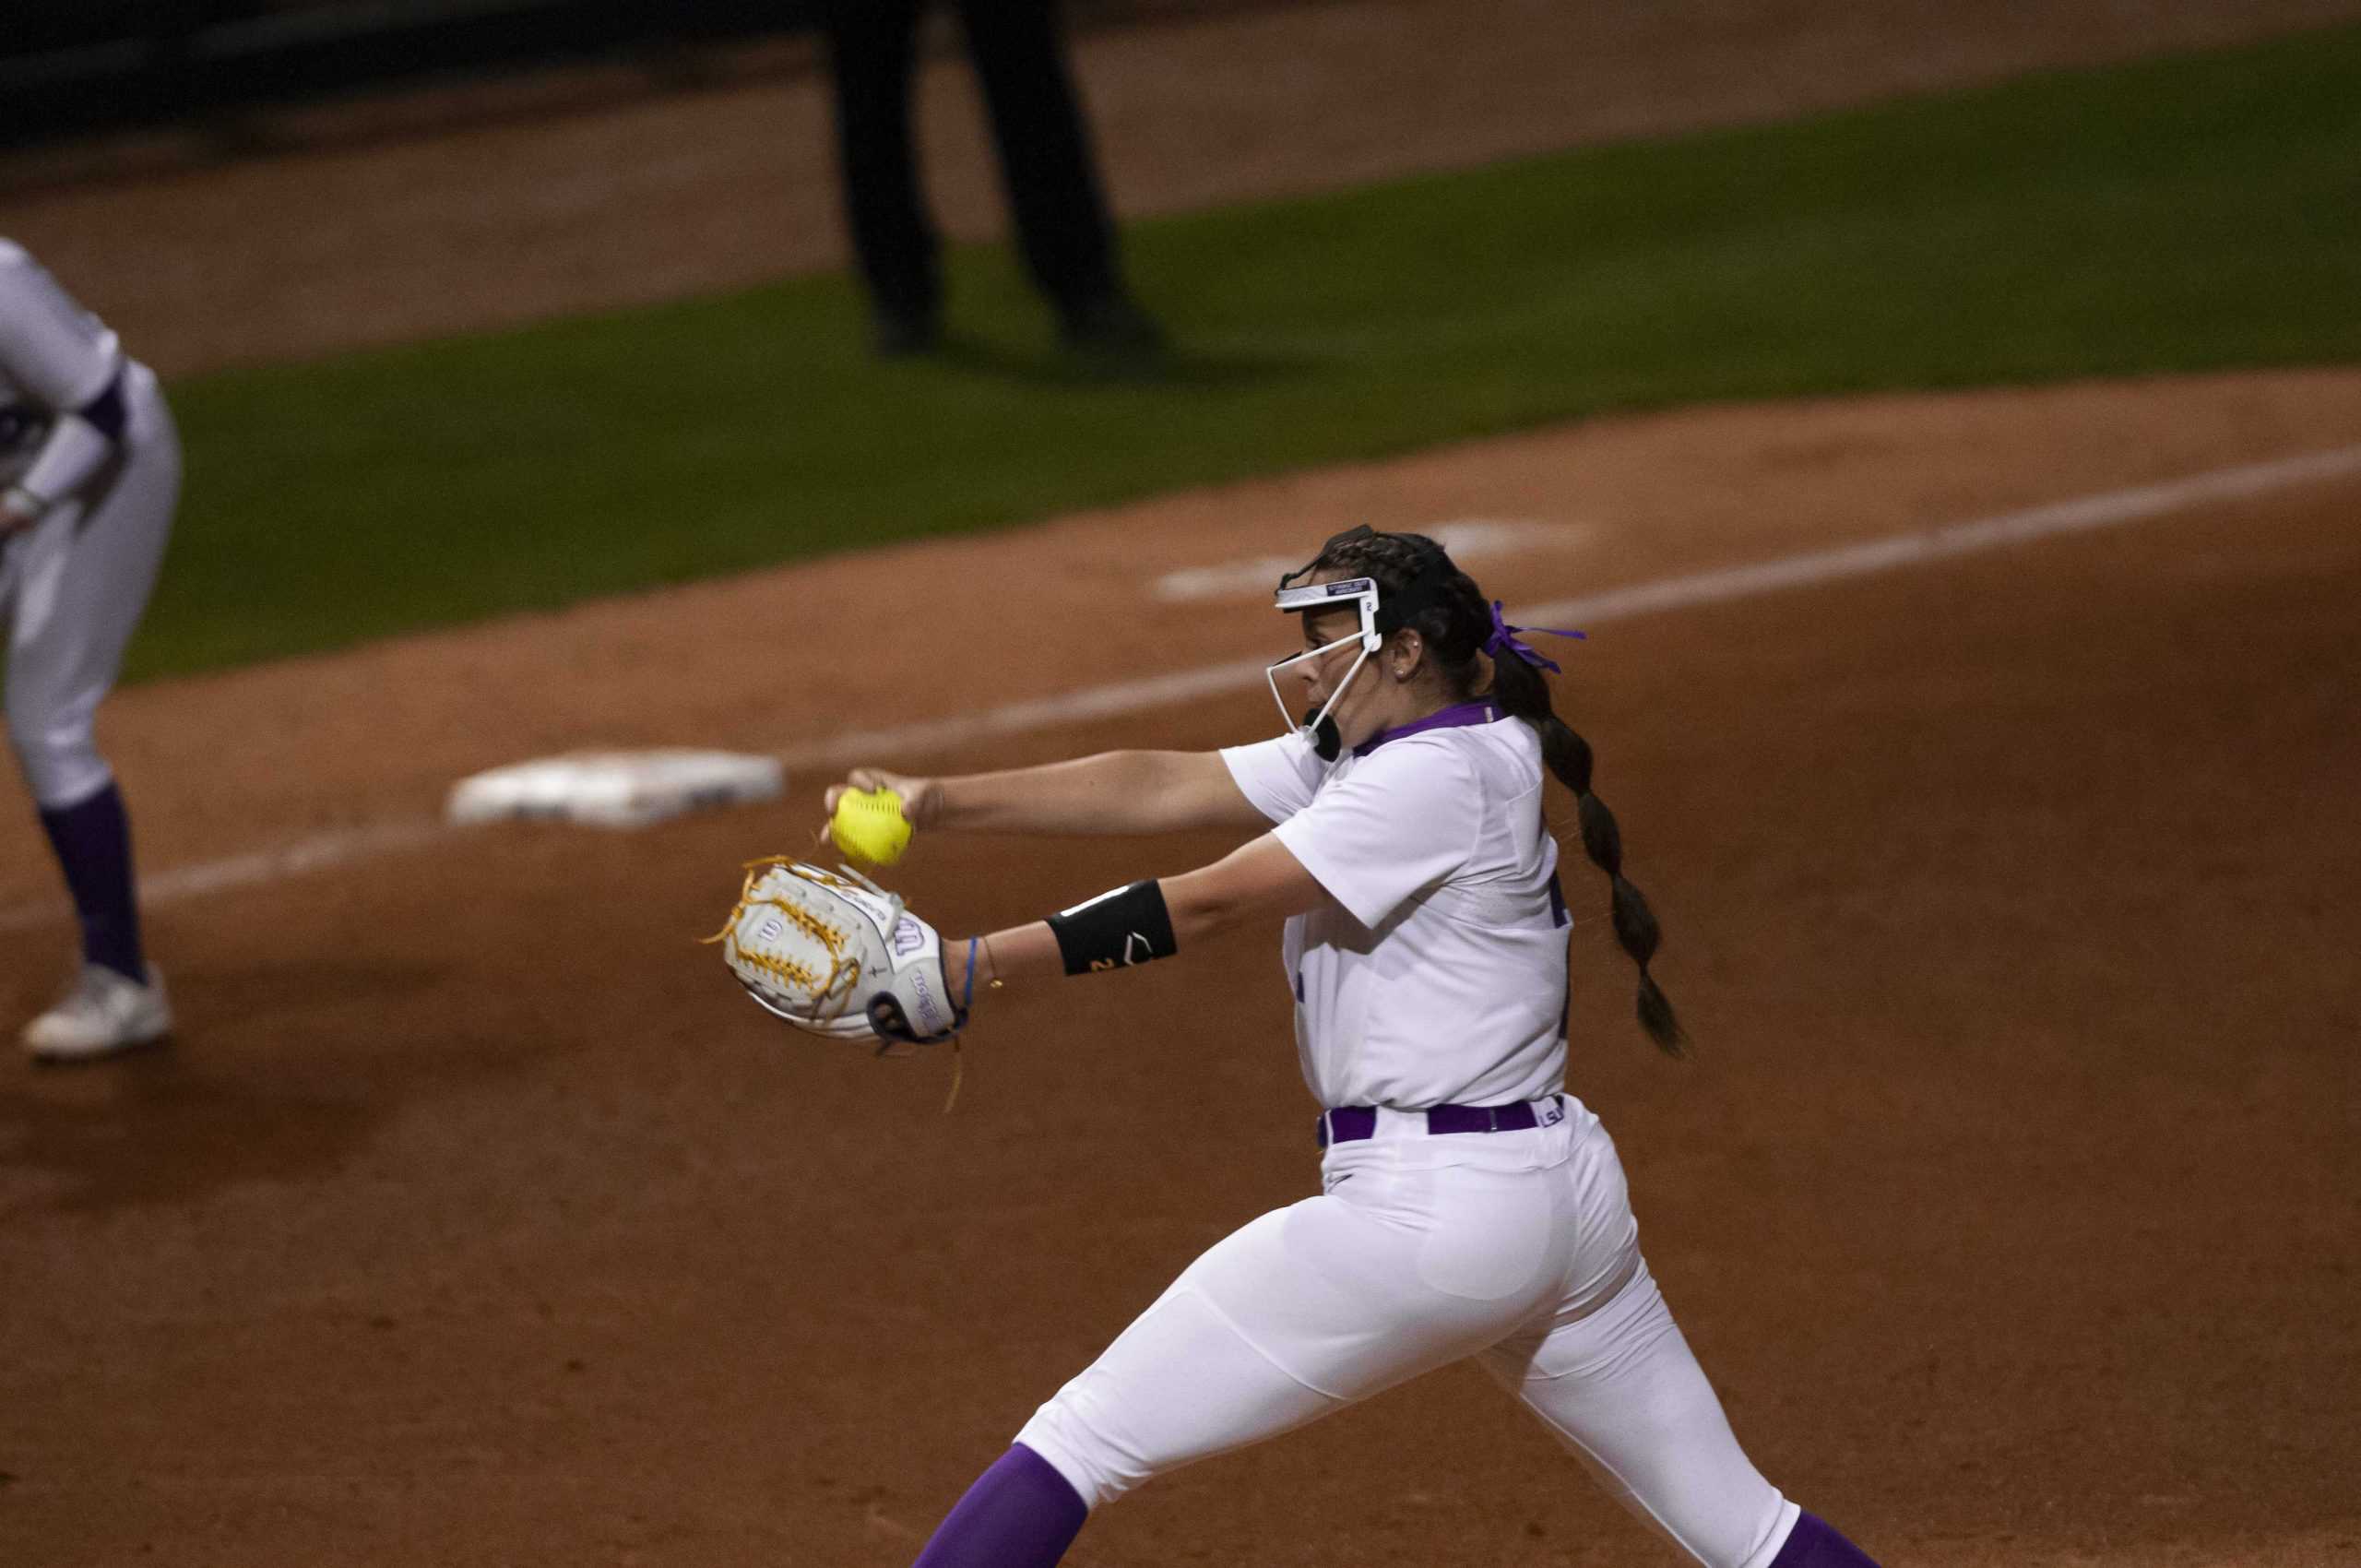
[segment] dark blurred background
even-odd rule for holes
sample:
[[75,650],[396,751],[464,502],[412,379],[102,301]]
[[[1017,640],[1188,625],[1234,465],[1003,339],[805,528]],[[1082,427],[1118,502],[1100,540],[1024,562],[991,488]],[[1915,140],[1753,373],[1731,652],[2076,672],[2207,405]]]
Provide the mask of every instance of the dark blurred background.
[[[333,94],[557,64],[624,58],[648,65],[653,81],[705,74],[716,48],[801,34],[815,26],[817,0],[680,0],[665,5],[627,5],[621,0],[22,0],[0,32],[0,144],[28,146]],[[1269,7],[1288,0],[1070,0],[1067,14],[1081,26],[1156,15]]]

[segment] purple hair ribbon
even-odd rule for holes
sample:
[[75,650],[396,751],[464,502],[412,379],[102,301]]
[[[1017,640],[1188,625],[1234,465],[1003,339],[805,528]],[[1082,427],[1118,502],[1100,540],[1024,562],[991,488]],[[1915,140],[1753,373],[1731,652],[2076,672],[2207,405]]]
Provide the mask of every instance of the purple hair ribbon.
[[1517,634],[1533,633],[1581,639],[1586,636],[1581,631],[1511,625],[1504,621],[1501,601],[1493,600],[1490,608],[1492,630],[1483,647],[1484,652],[1497,659],[1503,651],[1511,651],[1530,665],[1545,669],[1553,673],[1562,673],[1561,667],[1519,639]]

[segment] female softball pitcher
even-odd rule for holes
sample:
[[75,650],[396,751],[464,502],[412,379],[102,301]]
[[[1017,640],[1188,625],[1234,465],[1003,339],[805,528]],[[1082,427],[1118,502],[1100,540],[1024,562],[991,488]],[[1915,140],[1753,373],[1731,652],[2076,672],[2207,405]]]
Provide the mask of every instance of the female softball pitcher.
[[[919,826],[981,831],[1148,831],[1219,826],[1270,829],[1219,862],[1162,882],[1136,882],[1035,923],[943,945],[946,995],[1033,975],[1080,974],[1171,956],[1208,933],[1253,918],[1281,914],[1302,1071],[1322,1105],[1323,1194],[1254,1220],[1202,1255],[1090,1366],[1042,1406],[950,1514],[918,1559],[919,1568],[1050,1568],[1097,1506],[1179,1466],[1276,1436],[1443,1364],[1474,1356],[1643,1520],[1708,1568],[1859,1568],[1872,1560],[1770,1485],[1744,1455],[1642,1257],[1619,1158],[1598,1118],[1563,1090],[1568,920],[1543,809],[1544,766],[1575,794],[1585,851],[1609,880],[1612,929],[1639,970],[1638,1018],[1658,1045],[1677,1052],[1681,1037],[1671,1005],[1647,973],[1658,926],[1622,871],[1617,822],[1590,788],[1590,748],[1553,713],[1541,658],[1430,539],[1358,529],[1331,540],[1310,565],[1282,580],[1277,608],[1301,615],[1306,650],[1271,667],[1287,735],[1213,754],[1119,753],[999,774],[926,779],[860,769],[836,789],[893,787]],[[1311,717],[1296,729],[1277,681],[1287,670],[1308,681]]]

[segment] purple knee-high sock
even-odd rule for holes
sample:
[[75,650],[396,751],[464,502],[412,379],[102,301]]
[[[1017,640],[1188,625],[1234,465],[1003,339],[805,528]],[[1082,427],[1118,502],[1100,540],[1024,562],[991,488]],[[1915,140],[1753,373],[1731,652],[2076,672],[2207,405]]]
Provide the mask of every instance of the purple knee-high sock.
[[1879,1568],[1872,1559],[1823,1521],[1807,1511],[1800,1515],[1786,1541],[1772,1562],[1771,1568]]
[[85,959],[144,983],[147,978],[136,898],[128,816],[117,786],[111,782],[94,795],[75,805],[58,810],[43,810],[39,814],[68,885],[82,928]]
[[1086,1505],[1069,1482],[1039,1455],[1018,1443],[983,1473],[948,1515],[919,1557],[913,1568],[1054,1568],[1088,1518]]

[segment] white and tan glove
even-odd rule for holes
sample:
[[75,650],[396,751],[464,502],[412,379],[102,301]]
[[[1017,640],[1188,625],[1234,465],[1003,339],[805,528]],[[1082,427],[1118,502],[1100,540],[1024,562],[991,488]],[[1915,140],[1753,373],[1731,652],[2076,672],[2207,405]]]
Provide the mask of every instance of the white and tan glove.
[[782,857],[750,862],[738,901],[723,929],[706,941],[719,944],[731,972],[761,1006],[797,1028],[836,1039],[930,1045],[955,1037],[967,1017],[951,998],[939,932],[907,909],[902,899],[846,867],[835,873]]

